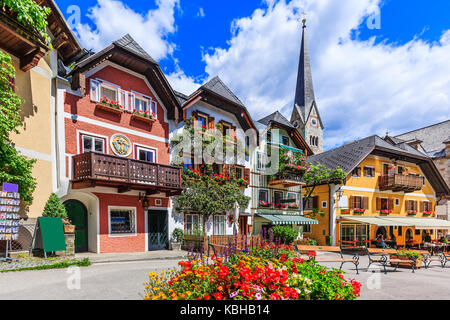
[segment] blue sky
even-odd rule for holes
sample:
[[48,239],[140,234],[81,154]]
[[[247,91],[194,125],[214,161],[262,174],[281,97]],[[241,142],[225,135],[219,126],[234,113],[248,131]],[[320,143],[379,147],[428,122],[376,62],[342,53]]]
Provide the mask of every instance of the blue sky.
[[[188,94],[208,78],[219,75],[247,106],[256,120],[278,108],[289,118],[293,99],[300,37],[299,20],[304,9],[308,13],[308,41],[311,53],[314,85],[319,108],[326,127],[324,144],[329,148],[350,140],[376,133],[382,135],[388,130],[394,135],[450,118],[449,60],[450,54],[450,18],[450,0],[423,1],[415,0],[274,0],[254,1],[149,0],[145,1],[87,0],[79,4],[81,11],[81,24],[74,27],[84,47],[98,50],[126,33],[130,33],[160,64],[175,89]],[[381,29],[369,29],[367,23],[379,11]],[[55,0],[68,19],[67,9],[74,1]],[[366,117],[374,111],[378,116]]]

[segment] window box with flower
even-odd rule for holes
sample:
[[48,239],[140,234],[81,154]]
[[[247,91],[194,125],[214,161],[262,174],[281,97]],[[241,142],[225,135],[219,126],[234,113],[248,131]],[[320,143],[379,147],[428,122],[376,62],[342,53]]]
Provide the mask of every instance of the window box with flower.
[[392,210],[381,210],[380,213],[382,215],[388,215],[392,213]]
[[422,214],[424,217],[428,217],[432,215],[432,211],[423,211]]
[[365,213],[366,209],[354,209],[354,214],[359,215],[363,215]]
[[348,209],[342,209],[340,210],[341,214],[350,214],[350,210]]
[[239,187],[243,189],[248,188],[249,184],[250,184],[247,178],[246,177],[242,177],[244,178],[237,179],[236,183],[237,183]]
[[408,210],[407,213],[408,216],[416,216],[417,215],[417,211],[415,210]]
[[214,180],[220,184],[222,184],[230,181],[230,177],[228,176],[226,176],[222,174],[218,175],[219,174],[214,174],[214,177],[213,175]]
[[104,97],[96,104],[97,108],[110,112],[115,113],[113,114],[121,115],[124,111],[123,105],[122,107],[119,102],[120,101],[116,101],[110,100],[106,97]]
[[185,176],[189,179],[197,180],[202,178],[203,174],[198,170],[194,170],[194,169],[190,167],[191,168],[186,169],[184,173]]
[[293,210],[299,210],[299,205],[295,203],[293,204],[288,204],[288,209]]
[[156,116],[154,113],[147,110],[148,111],[142,111],[134,109],[132,114],[132,118],[137,120],[149,123],[152,123],[156,121]]
[[272,206],[272,204],[268,202],[264,201],[260,201],[259,203],[259,207],[262,208],[271,208]]
[[277,203],[279,204],[274,204],[274,209],[281,210],[285,210],[288,206],[285,204]]

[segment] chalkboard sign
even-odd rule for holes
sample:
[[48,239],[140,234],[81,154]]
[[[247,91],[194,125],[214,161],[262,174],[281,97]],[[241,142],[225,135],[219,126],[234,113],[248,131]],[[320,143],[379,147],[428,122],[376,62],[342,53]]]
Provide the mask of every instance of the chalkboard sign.
[[19,234],[20,214],[19,216],[20,206],[20,195],[18,192],[18,185],[14,184],[3,183],[2,188],[0,192],[0,241],[6,241],[4,258],[0,258],[0,261],[12,261],[18,259],[13,259],[9,257],[9,251],[12,250],[12,241],[18,240]]
[[34,248],[43,250],[46,257],[47,252],[66,251],[66,247],[65,240],[63,223],[61,218],[43,217],[39,217],[37,223],[35,230],[35,243]]

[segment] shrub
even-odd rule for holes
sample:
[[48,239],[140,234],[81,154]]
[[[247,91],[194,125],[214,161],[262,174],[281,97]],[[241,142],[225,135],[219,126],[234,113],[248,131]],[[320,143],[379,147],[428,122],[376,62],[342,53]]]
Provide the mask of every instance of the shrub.
[[67,220],[68,218],[67,212],[60,198],[54,193],[52,193],[49,198],[44,208],[43,217],[54,217],[61,218]]
[[176,228],[172,233],[172,237],[176,242],[180,243],[184,241],[184,235],[183,230],[179,229],[181,228]]
[[282,243],[290,244],[291,243],[295,241],[298,237],[298,231],[294,230],[292,227],[288,226],[274,226],[273,229],[273,236],[276,240],[280,239]]

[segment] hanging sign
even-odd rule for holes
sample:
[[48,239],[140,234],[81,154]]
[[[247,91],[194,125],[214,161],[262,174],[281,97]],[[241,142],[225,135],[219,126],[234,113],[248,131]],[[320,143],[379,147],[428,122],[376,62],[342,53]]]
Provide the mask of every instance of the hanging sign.
[[116,134],[111,137],[111,147],[113,152],[117,155],[122,157],[126,157],[130,155],[132,151],[132,146],[131,142],[128,137],[125,136],[121,134]]

